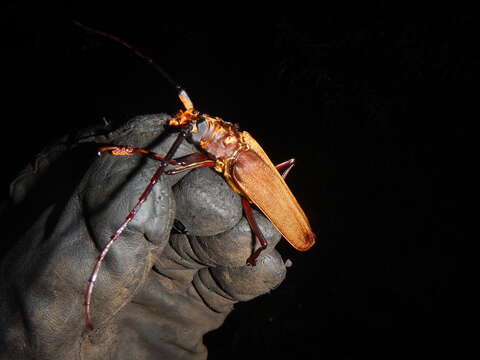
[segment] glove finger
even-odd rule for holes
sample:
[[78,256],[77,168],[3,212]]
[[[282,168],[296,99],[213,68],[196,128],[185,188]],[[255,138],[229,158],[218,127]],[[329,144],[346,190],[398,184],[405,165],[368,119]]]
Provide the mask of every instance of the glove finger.
[[242,210],[240,196],[232,191],[225,181],[221,176],[210,169],[198,169],[191,172],[180,181],[173,189],[177,207],[176,214],[176,219],[180,221],[185,227],[188,233],[195,236],[212,236],[226,231],[234,227],[240,220],[242,216]]
[[266,293],[277,287],[285,279],[286,273],[286,268],[280,255],[275,249],[268,254],[259,259],[256,266],[226,267],[221,266],[201,269],[198,273],[193,282],[195,288],[203,300],[212,308],[218,311],[226,310],[233,302],[240,301],[247,301]]
[[[192,242],[192,246],[197,254],[205,254],[202,258],[209,260],[209,264],[216,266],[236,267],[245,265],[247,259],[260,245],[251,228],[246,218],[243,217],[233,228],[223,233],[214,236],[198,237]],[[268,219],[263,216],[260,212],[253,210],[253,214],[260,230],[266,239],[268,244],[266,249],[262,251],[260,257],[269,253],[278,243],[281,238],[280,234],[274,227]]]

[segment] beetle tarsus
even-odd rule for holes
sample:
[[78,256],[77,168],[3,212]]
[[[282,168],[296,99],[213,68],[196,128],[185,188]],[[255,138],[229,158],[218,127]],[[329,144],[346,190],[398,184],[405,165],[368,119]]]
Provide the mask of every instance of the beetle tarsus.
[[165,160],[165,155],[159,154],[155,152],[142,148],[135,147],[129,146],[106,146],[99,148],[97,153],[99,156],[104,152],[110,152],[114,156],[130,156],[137,153],[147,156],[155,160],[157,160],[169,165],[184,165],[183,163],[178,161],[175,159]]
[[295,164],[295,159],[293,158],[282,163],[275,165],[276,168],[279,172],[282,171],[281,176],[285,179],[288,174]]
[[246,264],[252,266],[256,266],[257,260],[261,252],[267,248],[267,244],[261,244],[261,247],[254,251],[246,261]]

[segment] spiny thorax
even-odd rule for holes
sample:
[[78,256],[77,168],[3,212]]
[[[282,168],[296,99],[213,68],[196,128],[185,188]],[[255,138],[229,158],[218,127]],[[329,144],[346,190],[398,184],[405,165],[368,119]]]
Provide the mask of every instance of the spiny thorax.
[[239,131],[238,126],[222,120],[221,118],[203,115],[208,126],[206,131],[202,137],[199,146],[205,151],[214,157],[216,161],[215,170],[223,175],[230,187],[236,192],[242,195],[244,194],[238,187],[232,175],[232,168],[239,152],[247,150],[249,148],[243,137],[243,132]]
[[193,109],[181,110],[170,120],[169,125],[175,127],[182,127],[191,126],[191,133],[198,133],[199,129],[196,122],[205,121],[207,126],[202,134],[198,145],[213,158],[216,162],[214,170],[222,174],[229,185],[234,191],[242,195],[244,194],[238,187],[232,175],[232,168],[239,153],[249,149],[247,142],[244,138],[244,133],[240,131],[237,125],[224,121],[218,117],[212,117],[205,114],[201,114],[197,111]]

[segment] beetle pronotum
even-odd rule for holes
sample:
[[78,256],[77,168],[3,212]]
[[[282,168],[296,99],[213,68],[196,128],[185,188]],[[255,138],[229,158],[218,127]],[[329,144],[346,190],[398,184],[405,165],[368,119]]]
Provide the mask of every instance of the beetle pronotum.
[[[178,136],[166,155],[157,154],[144,149],[127,146],[107,146],[99,149],[99,154],[108,151],[117,156],[129,156],[137,153],[149,156],[159,161],[160,165],[133,208],[118,229],[114,232],[101,252],[88,280],[88,286],[85,293],[85,309],[87,326],[92,329],[91,304],[93,290],[100,267],[110,248],[137,213],[162,175],[167,175],[202,167],[210,167],[222,174],[231,189],[241,196],[244,212],[252,230],[260,243],[260,247],[251,254],[246,261],[247,264],[254,266],[259,255],[267,246],[267,242],[259,228],[252,213],[251,203],[256,205],[288,242],[297,250],[306,251],[315,243],[315,236],[306,216],[284,180],[285,176],[294,164],[293,159],[275,166],[261,147],[248,132],[239,130],[237,126],[219,118],[203,114],[196,110],[186,91],[180,86],[159,66],[150,58],[128,43],[110,34],[105,33],[76,22],[77,25],[88,31],[108,38],[123,45],[155,67],[176,89],[185,110],[180,110],[169,122],[169,126],[178,131]],[[201,151],[179,158],[174,158],[177,149],[185,139],[197,146]],[[283,176],[278,171],[285,169]]]

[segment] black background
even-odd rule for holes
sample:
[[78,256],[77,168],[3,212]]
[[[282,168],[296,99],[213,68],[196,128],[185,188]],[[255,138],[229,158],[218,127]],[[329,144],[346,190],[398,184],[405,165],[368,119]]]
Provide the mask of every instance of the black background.
[[478,44],[473,17],[449,8],[425,9],[381,6],[332,6],[260,9],[238,4],[224,4],[207,12],[187,7],[173,10],[144,7],[138,4],[103,6],[81,4],[67,8],[7,1],[1,8],[2,86],[2,198],[6,198],[8,182],[43,147],[68,131],[103,122],[103,117],[117,125],[136,115],[162,112],[173,113],[181,107],[173,91],[162,77],[120,45],[86,33],[71,24],[72,18],[130,41],[156,60],[187,89],[198,110],[236,123],[253,135],[276,163],[295,156],[298,164],[287,180],[310,219],[319,241],[308,253],[297,253],[284,243],[278,249],[294,262],[285,282],[270,294],[237,306],[221,329],[205,336],[211,359],[269,358],[288,359],[433,358],[439,355],[458,356],[467,341],[455,339],[462,331],[465,304],[457,270],[460,252],[465,247],[462,200],[467,197],[465,169],[473,164],[465,160],[468,153],[465,132],[477,121],[469,111],[476,91],[472,84],[476,61],[473,55]]

